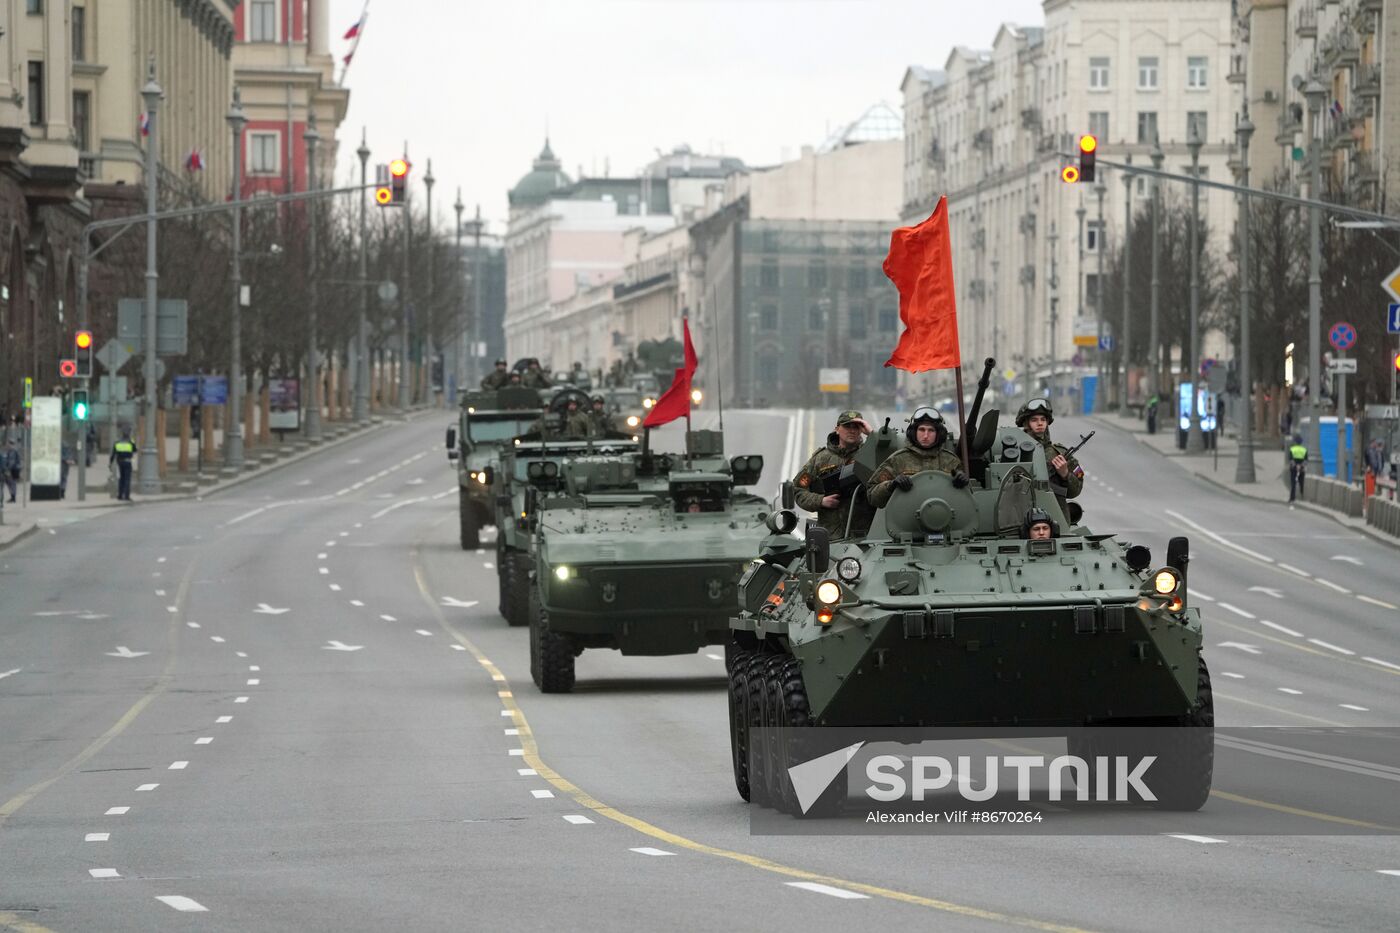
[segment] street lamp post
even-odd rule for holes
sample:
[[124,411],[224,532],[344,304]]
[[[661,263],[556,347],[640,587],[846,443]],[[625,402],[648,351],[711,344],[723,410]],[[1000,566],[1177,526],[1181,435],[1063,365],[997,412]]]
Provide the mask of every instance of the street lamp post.
[[1189,359],[1183,367],[1183,375],[1192,382],[1191,397],[1188,401],[1189,423],[1186,449],[1188,454],[1202,452],[1205,446],[1198,400],[1201,396],[1199,322],[1199,263],[1198,259],[1199,197],[1199,156],[1202,143],[1193,122],[1189,128],[1187,145],[1191,156],[1191,187],[1192,207],[1189,236],[1190,322],[1187,355]]
[[366,217],[365,187],[367,183],[367,161],[370,155],[363,129],[362,141],[356,153],[360,161],[362,190],[359,199],[359,305],[357,339],[357,358],[355,382],[354,416],[358,424],[366,424],[369,419],[370,374],[368,321],[367,317],[368,291]]
[[[1123,237],[1124,241],[1122,318],[1119,337],[1118,358],[1121,365],[1114,365],[1115,396],[1122,412],[1125,406],[1131,345],[1131,325],[1130,304],[1131,300],[1132,236],[1133,213],[1132,208],[1132,188],[1136,175],[1125,172],[1125,221]],[[1129,153],[1126,160],[1130,165],[1133,157]]]
[[426,191],[428,282],[425,300],[424,357],[424,402],[436,401],[433,389],[433,373],[436,361],[433,332],[433,305],[435,297],[435,255],[436,243],[432,209],[432,196],[435,180],[431,170],[431,161],[429,158],[424,179]]
[[456,391],[465,381],[462,357],[462,346],[464,339],[462,332],[464,321],[465,290],[461,287],[463,275],[462,248],[462,215],[464,207],[459,186],[453,207],[455,212],[455,239],[454,266],[458,292],[457,324],[453,341],[453,372],[455,387],[448,404],[456,404]]
[[[405,410],[411,406],[409,373],[410,347],[410,324],[409,320],[411,268],[411,193],[406,188],[402,216],[402,275],[403,281],[399,292],[401,312],[400,331],[400,369],[398,383],[398,408]],[[408,162],[407,147],[405,142],[403,159]]]
[[1049,386],[1052,405],[1056,392],[1057,342],[1058,304],[1057,243],[1059,238],[1055,221],[1052,220],[1046,238],[1049,255],[1049,275],[1047,285],[1047,293],[1049,301],[1049,363],[1050,367]]
[[[318,307],[319,293],[318,285],[319,265],[317,251],[318,206],[314,200],[307,204],[309,231],[309,272],[308,276],[309,306],[309,326],[307,372],[307,414],[305,426],[306,438],[311,443],[320,443],[322,439],[321,404],[319,361]],[[308,113],[306,128],[303,135],[307,153],[307,192],[315,191],[317,187],[316,162],[317,145],[321,138],[316,126],[315,113]]]
[[1104,327],[1105,323],[1104,310],[1106,287],[1104,275],[1104,257],[1106,250],[1106,227],[1104,219],[1104,201],[1106,189],[1102,167],[1094,189],[1097,198],[1096,277],[1095,311],[1097,322],[1097,344],[1096,351],[1097,379],[1093,411],[1100,414],[1105,410],[1106,380],[1104,342],[1105,336]]
[[[242,472],[244,460],[244,442],[242,426],[244,390],[241,360],[241,209],[234,206],[231,221],[231,278],[232,282],[230,360],[228,392],[229,424],[225,427],[224,450],[225,467],[231,471]],[[241,90],[235,86],[232,104],[225,118],[232,135],[233,167],[231,186],[232,201],[236,204],[241,200],[242,135],[247,123],[247,118],[241,106]]]
[[471,354],[473,359],[477,361],[472,373],[473,380],[481,377],[481,371],[485,365],[484,353],[480,353],[483,337],[482,323],[483,311],[483,272],[481,266],[481,239],[483,223],[479,204],[476,204],[473,224],[474,246],[472,270],[473,284],[472,335],[473,333]]
[[[1322,476],[1320,415],[1319,402],[1320,389],[1321,337],[1320,321],[1321,303],[1320,210],[1315,206],[1309,208],[1309,278],[1308,410],[1311,420],[1311,441],[1308,445],[1307,470],[1315,476]],[[1316,201],[1321,196],[1321,149],[1318,134],[1318,124],[1326,88],[1314,77],[1309,79],[1304,88],[1310,118],[1311,198]],[[1344,429],[1339,415],[1339,432]]]
[[[1080,206],[1074,211],[1078,225],[1078,253],[1077,278],[1077,304],[1075,326],[1076,331],[1085,312],[1085,299],[1084,295],[1086,278],[1084,272],[1085,236],[1085,223],[1086,211],[1081,193]],[[1078,344],[1074,343],[1076,349],[1071,361],[1072,368],[1077,365],[1074,361],[1079,355]]]
[[145,176],[147,208],[147,264],[146,268],[144,372],[144,436],[138,464],[140,492],[145,496],[161,493],[159,445],[163,446],[163,438],[157,438],[157,323],[158,301],[157,240],[157,211],[158,165],[157,144],[159,128],[156,115],[164,92],[156,80],[155,61],[153,55],[148,62],[147,81],[141,92],[147,117],[148,133],[145,157]]
[[[1160,398],[1162,390],[1162,375],[1166,367],[1161,365],[1159,341],[1160,257],[1161,177],[1153,176],[1151,212],[1151,267],[1149,335],[1147,359],[1151,377],[1150,390]],[[1164,161],[1164,155],[1159,138],[1154,138],[1154,146],[1150,156],[1154,170],[1160,172]]]
[[[1240,348],[1238,374],[1243,404],[1240,426],[1235,483],[1255,483],[1256,479],[1252,437],[1253,399],[1250,345],[1251,284],[1250,251],[1251,227],[1250,200],[1247,192],[1240,195]],[[1246,98],[1236,130],[1240,156],[1240,185],[1246,189],[1249,184],[1249,142],[1255,128],[1249,118]]]

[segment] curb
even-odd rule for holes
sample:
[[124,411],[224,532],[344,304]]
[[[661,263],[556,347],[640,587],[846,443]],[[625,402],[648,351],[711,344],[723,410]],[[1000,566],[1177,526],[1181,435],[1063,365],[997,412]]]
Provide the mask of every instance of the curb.
[[38,524],[35,522],[30,522],[17,526],[23,529],[13,537],[6,541],[0,541],[0,552],[19,543],[32,536],[38,529]]
[[[1344,517],[1333,511],[1313,504],[1299,501],[1293,504],[1298,508],[1329,518],[1342,527],[1365,535],[1375,540],[1400,549],[1400,541],[1376,531],[1366,524],[1355,526],[1343,521]],[[1183,468],[1182,470],[1191,477],[1237,496],[1267,505],[1279,506],[1288,504],[1245,493],[1222,481]],[[1140,439],[1137,433],[1121,426],[1091,416],[1090,420],[1103,426],[1127,434],[1144,447],[1166,460],[1172,460],[1170,456],[1149,443]]]

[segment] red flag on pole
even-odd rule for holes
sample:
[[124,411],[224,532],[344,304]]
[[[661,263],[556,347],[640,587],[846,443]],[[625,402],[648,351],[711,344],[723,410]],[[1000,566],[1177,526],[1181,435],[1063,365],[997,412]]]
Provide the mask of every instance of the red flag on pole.
[[645,427],[658,427],[678,418],[689,418],[691,403],[691,380],[698,366],[698,360],[692,342],[687,319],[683,319],[684,353],[684,366],[675,370],[672,384],[654,405],[643,422]]
[[892,233],[890,247],[882,268],[900,292],[900,316],[905,328],[891,357],[884,365],[912,372],[942,369],[961,368],[950,239],[948,227],[946,198],[941,197],[931,216],[917,226],[898,228]]

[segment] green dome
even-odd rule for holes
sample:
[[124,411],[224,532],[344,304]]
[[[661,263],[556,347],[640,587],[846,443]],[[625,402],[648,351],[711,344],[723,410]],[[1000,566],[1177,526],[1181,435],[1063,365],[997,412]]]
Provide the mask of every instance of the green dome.
[[571,179],[562,170],[561,164],[554,155],[547,138],[543,149],[533,163],[532,170],[521,178],[508,194],[509,203],[512,207],[527,206],[543,203],[552,192],[571,183]]

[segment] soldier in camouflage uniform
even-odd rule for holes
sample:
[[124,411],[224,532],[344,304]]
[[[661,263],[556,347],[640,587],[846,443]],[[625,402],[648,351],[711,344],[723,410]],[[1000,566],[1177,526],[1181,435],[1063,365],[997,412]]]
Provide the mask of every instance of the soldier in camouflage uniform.
[[552,384],[546,373],[542,369],[538,359],[532,357],[527,364],[527,368],[522,377],[522,383],[525,387],[534,388],[550,388]]
[[606,399],[601,395],[594,395],[591,400],[591,409],[588,414],[590,423],[590,437],[605,437],[611,429],[611,421],[606,410]]
[[481,380],[481,388],[485,390],[495,390],[506,386],[511,383],[507,360],[498,358],[495,362],[495,369]]
[[1069,519],[1068,500],[1075,498],[1082,492],[1084,472],[1074,457],[1068,454],[1067,448],[1051,442],[1049,428],[1054,419],[1053,410],[1048,398],[1039,397],[1031,399],[1020,407],[1014,422],[1045,448],[1046,458],[1050,473],[1050,485],[1064,515]]
[[567,403],[567,410],[564,422],[564,434],[568,436],[581,437],[590,437],[593,431],[592,420],[589,413],[580,409],[576,400],[571,397]]
[[[839,472],[842,467],[852,462],[871,428],[859,411],[849,410],[838,415],[835,431],[828,435],[827,444],[812,455],[794,480],[796,502],[801,508],[817,513],[817,522],[827,530],[833,540],[844,537],[849,517],[852,536],[860,536],[868,531],[874,511],[861,490],[853,490],[850,494],[824,493],[823,487],[827,478]],[[856,513],[851,517],[852,507]]]
[[906,435],[909,445],[891,454],[879,467],[869,481],[869,499],[877,507],[885,507],[896,488],[906,491],[911,488],[913,475],[932,470],[951,474],[955,486],[960,488],[967,485],[967,475],[963,472],[960,458],[944,447],[949,435],[945,421],[937,408],[919,407],[912,415],[906,428]]

